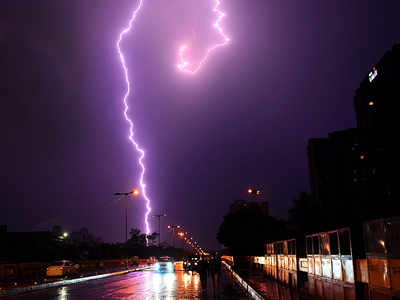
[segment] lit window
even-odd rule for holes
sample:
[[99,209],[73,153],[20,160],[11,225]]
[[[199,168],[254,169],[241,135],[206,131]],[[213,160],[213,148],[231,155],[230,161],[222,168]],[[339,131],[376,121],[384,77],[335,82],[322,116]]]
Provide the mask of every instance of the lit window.
[[369,74],[368,77],[369,77],[369,81],[371,82],[377,77],[378,73],[376,68],[374,66],[373,69]]

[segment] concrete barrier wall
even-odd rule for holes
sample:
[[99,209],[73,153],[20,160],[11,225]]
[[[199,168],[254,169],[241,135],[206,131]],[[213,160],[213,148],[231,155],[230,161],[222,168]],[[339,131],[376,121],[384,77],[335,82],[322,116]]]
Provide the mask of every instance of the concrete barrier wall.
[[252,299],[257,300],[267,300],[261,295],[252,287],[235,272],[232,268],[227,262],[223,261],[222,263],[226,268],[232,275],[233,277],[237,282],[247,293]]
[[147,266],[139,266],[125,270],[111,273],[107,273],[93,276],[89,276],[81,278],[77,278],[46,283],[36,285],[29,285],[21,287],[14,288],[10,288],[3,290],[0,286],[0,296],[14,296],[19,294],[52,287],[59,286],[63,286],[72,284],[76,284],[82,282],[104,278],[121,275],[133,272],[144,270],[150,267]]

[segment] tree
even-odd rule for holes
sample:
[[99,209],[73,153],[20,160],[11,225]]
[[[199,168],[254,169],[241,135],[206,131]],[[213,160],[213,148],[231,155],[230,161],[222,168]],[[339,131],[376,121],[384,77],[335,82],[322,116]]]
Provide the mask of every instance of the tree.
[[148,242],[150,246],[155,246],[156,244],[157,239],[159,235],[159,233],[155,232],[153,232],[153,233],[147,236]]
[[72,243],[80,246],[84,245],[87,246],[91,245],[92,246],[99,244],[103,242],[101,238],[89,233],[89,231],[86,227],[82,227],[79,231],[71,233],[71,237]]
[[320,231],[322,227],[321,226],[323,220],[320,220],[320,214],[319,210],[317,206],[313,205],[312,198],[310,195],[302,191],[293,201],[293,207],[289,211],[289,221],[290,225],[294,230],[298,234],[304,234],[316,232]]
[[146,234],[141,233],[140,229],[136,228],[132,228],[129,233],[130,235],[130,239],[126,242],[131,246],[142,246],[142,247],[146,246]]
[[[136,228],[132,228],[130,231],[130,238],[127,243],[131,245],[129,246],[136,246],[143,247],[150,246],[154,246],[158,237],[158,233],[154,232],[152,234],[148,235],[141,233],[140,229]],[[146,238],[147,237],[148,244],[147,245]]]
[[231,206],[230,211],[225,216],[217,234],[217,240],[225,246],[231,249],[233,255],[263,255],[265,251],[265,243],[272,241],[281,240],[287,238],[287,226],[286,222],[267,215],[261,210],[259,204],[255,202],[247,202],[242,200],[234,202]]

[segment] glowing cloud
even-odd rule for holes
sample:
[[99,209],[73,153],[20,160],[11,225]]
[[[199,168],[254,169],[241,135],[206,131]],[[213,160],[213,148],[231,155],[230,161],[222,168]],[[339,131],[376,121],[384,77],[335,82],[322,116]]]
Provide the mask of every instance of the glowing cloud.
[[212,10],[218,15],[217,19],[213,26],[218,33],[223,41],[208,48],[205,55],[196,66],[193,67],[193,64],[186,59],[185,56],[186,53],[189,49],[188,45],[184,44],[179,47],[178,55],[179,61],[177,68],[183,72],[188,73],[193,75],[197,73],[210,56],[212,52],[221,47],[228,45],[230,41],[230,39],[225,33],[221,25],[222,21],[226,14],[219,9],[221,4],[221,0],[215,0],[215,5]]

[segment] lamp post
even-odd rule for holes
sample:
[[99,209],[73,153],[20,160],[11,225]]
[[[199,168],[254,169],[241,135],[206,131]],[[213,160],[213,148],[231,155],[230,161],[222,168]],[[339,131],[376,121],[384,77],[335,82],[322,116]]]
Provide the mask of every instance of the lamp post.
[[159,241],[159,247],[162,247],[160,246],[161,244],[161,224],[160,226],[161,222],[161,217],[165,217],[167,215],[165,213],[161,214],[156,214],[151,217],[155,217],[158,218],[158,223],[159,235],[159,239],[158,237]]
[[168,230],[172,230],[173,243],[173,247],[175,247],[175,231],[176,229],[180,229],[182,227],[179,225],[168,225]]
[[254,195],[258,196],[261,195],[261,191],[262,190],[253,188],[249,187],[247,191],[249,195]]
[[185,235],[185,232],[181,231],[177,233],[179,234],[178,235],[182,240],[182,249],[184,249],[184,245],[185,241],[184,239]]
[[128,240],[128,203],[129,197],[130,195],[134,195],[136,198],[140,193],[138,189],[134,189],[129,192],[117,192],[113,194],[116,196],[124,196],[125,204],[125,242],[129,241]]
[[262,192],[261,189],[256,188],[252,187],[249,187],[247,190],[248,195],[253,198],[253,202],[254,201],[260,200],[262,196],[261,197]]
[[256,202],[259,206],[262,212],[265,216],[268,216],[269,214],[269,207],[268,203],[265,199],[263,195],[263,191],[261,189],[252,187],[247,188],[247,192],[252,201]]

